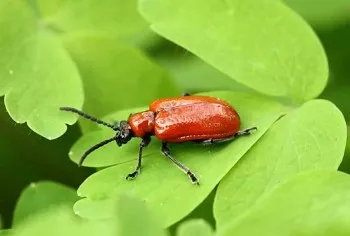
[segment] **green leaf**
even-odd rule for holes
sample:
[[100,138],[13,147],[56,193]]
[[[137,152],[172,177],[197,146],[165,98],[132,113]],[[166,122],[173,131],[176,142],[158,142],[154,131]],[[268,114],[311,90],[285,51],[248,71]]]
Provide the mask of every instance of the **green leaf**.
[[162,236],[166,235],[165,231],[160,226],[159,222],[155,218],[148,210],[143,202],[134,196],[130,194],[122,194],[117,201],[117,230],[117,235],[134,236],[140,236],[138,235],[147,236]]
[[157,220],[148,210],[143,202],[132,194],[124,193],[115,198],[115,207],[111,209],[114,213],[112,218],[108,220],[96,221],[84,220],[74,215],[70,208],[61,205],[61,206],[52,207],[33,215],[26,220],[15,225],[10,235],[24,235],[28,236],[35,235],[101,235],[126,235],[131,236],[136,235],[165,236],[166,234],[165,230],[161,227]]
[[[75,36],[66,38],[65,44],[78,67],[84,82],[85,101],[84,111],[98,117],[102,117],[111,112],[117,110],[124,108],[140,106],[145,106],[155,99],[161,97],[181,95],[180,91],[170,78],[166,71],[146,57],[141,51],[118,41],[115,37],[99,36],[86,36]],[[84,132],[92,129],[97,126],[89,121],[81,122]]]
[[[350,172],[350,138],[347,139],[347,142],[344,157],[342,162],[339,168],[339,170],[345,172],[349,174]],[[348,137],[350,136],[350,128],[348,125],[347,130]]]
[[[171,54],[172,55],[156,55],[156,59],[161,65],[167,69],[177,82],[181,88],[185,91],[196,92],[215,91],[219,90],[242,91],[244,86],[238,83],[233,80],[228,76],[222,73],[213,67],[197,57],[192,55],[188,55],[188,52],[186,52],[186,56],[183,56],[185,53],[181,56],[175,57]],[[174,48],[174,53],[176,51]]]
[[5,230],[1,230],[0,228],[0,235],[3,236],[9,236],[12,232],[13,231],[9,229]]
[[60,43],[39,20],[35,18],[35,14],[24,1],[16,0],[5,0],[0,2],[0,50],[1,54],[0,63],[0,95],[5,95],[5,105],[12,119],[19,123],[27,122],[28,126],[37,133],[49,139],[53,139],[58,137],[66,131],[66,125],[63,123],[73,124],[78,118],[71,116],[67,116],[61,113],[58,108],[64,104],[80,108],[83,102],[83,95],[82,86],[78,72],[75,67],[69,56]]
[[78,197],[75,190],[60,184],[53,182],[44,181],[44,182],[33,183],[26,188],[22,193],[17,203],[16,208],[14,214],[13,224],[16,225],[26,219],[33,214],[38,212],[43,211],[50,207],[62,205],[72,206],[74,202],[78,199]]
[[[104,169],[89,177],[79,188],[78,192],[81,197],[88,197],[75,205],[75,211],[80,215],[87,218],[102,218],[109,217],[117,194],[125,189],[131,189],[146,202],[148,208],[158,212],[164,226],[168,226],[178,221],[189,213],[205,199],[221,179],[239,159],[261,136],[268,128],[286,109],[279,104],[265,98],[242,93],[218,92],[206,94],[224,99],[232,103],[240,114],[242,121],[242,128],[257,126],[259,130],[250,136],[238,139],[233,142],[220,145],[207,146],[205,147],[191,143],[170,145],[170,149],[175,157],[193,170],[201,180],[201,186],[193,186],[185,175],[172,165],[170,161],[164,158],[160,152],[160,142],[155,140],[144,150],[143,167],[141,175],[134,181],[126,181],[124,177],[135,169],[139,140],[119,148],[112,144],[109,153],[105,151],[102,157],[102,150],[110,147],[101,148],[88,158],[86,164],[90,166],[104,166],[114,164],[118,165]],[[72,149],[71,159],[77,161],[85,150],[87,144],[94,145],[96,140],[85,140],[83,145],[78,141]],[[124,117],[130,112],[125,111],[112,116],[116,119]],[[95,133],[102,140],[106,138],[102,133]]]
[[64,235],[69,236],[74,236],[78,235],[91,236],[101,235],[108,236],[116,235],[115,231],[116,231],[115,223],[112,221],[89,221],[83,220],[73,214],[71,208],[64,206],[54,207],[41,212],[32,216],[28,219],[20,224],[15,226],[11,231],[9,235],[18,236],[34,236],[41,235],[60,236]]
[[141,31],[147,29],[147,24],[137,11],[137,0],[127,0],[129,1],[117,0],[98,1],[92,0],[53,0],[49,1],[43,0],[38,0],[38,6],[42,13],[45,22],[53,27],[65,32],[90,31],[104,31],[108,33],[114,33],[120,35],[130,35]]
[[343,23],[347,21],[350,17],[348,9],[350,8],[350,0],[336,0],[331,3],[327,0],[285,0],[283,1],[296,11],[302,16],[310,23],[314,26],[318,28],[328,28],[336,26]]
[[126,1],[120,0],[105,0],[100,2],[93,0],[52,0],[48,1],[44,0],[38,0],[37,4],[44,22],[45,24],[59,32],[63,32],[67,35],[78,35],[87,33],[97,35],[114,35],[133,44],[134,45],[145,49],[150,48],[158,44],[161,38],[152,32],[145,21],[137,10],[137,0],[130,0]]
[[185,222],[180,225],[177,232],[177,236],[192,236],[196,235],[205,236],[212,236],[215,234],[214,233],[211,227],[208,223],[201,219],[197,219],[195,220],[190,220]]
[[326,85],[328,74],[327,60],[323,49],[319,41],[309,26],[296,14],[279,1],[263,0],[259,1],[253,0],[229,0],[223,1],[209,0],[204,2],[200,0],[179,0],[175,2],[168,0],[141,0],[140,5],[141,13],[151,23],[151,27],[155,32],[187,49],[227,75],[241,83],[257,90],[262,93],[275,96],[282,96],[290,98],[297,102],[301,102],[318,96]]
[[331,171],[316,171],[314,172],[301,174],[281,186],[272,193],[265,201],[258,205],[246,215],[234,221],[227,227],[222,229],[219,235],[223,236],[228,235],[242,236],[259,235],[279,236],[310,235],[350,235],[350,203],[349,199],[350,193],[350,179],[349,175],[339,172]]
[[343,156],[346,143],[346,123],[340,111],[330,102],[323,100],[313,100],[306,103],[299,108],[289,113],[275,123],[259,141],[229,173],[219,185],[214,205],[214,214],[218,227],[228,223],[230,219],[236,218],[251,210],[252,207],[260,202],[277,186],[300,172],[323,169],[332,170],[336,170],[341,162]]

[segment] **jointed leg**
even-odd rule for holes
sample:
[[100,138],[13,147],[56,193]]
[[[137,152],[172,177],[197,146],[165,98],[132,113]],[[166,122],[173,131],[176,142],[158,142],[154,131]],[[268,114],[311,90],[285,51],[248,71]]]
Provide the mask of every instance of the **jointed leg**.
[[143,138],[140,144],[139,151],[138,159],[138,163],[134,172],[127,175],[126,179],[134,179],[139,173],[140,175],[141,166],[142,152],[144,147],[145,147],[149,144],[151,140],[149,136],[147,136]]
[[165,157],[166,156],[168,158],[179,168],[188,176],[193,184],[195,184],[199,185],[199,181],[192,171],[187,167],[185,166],[170,155],[170,151],[168,147],[167,148],[167,143],[163,142],[162,145],[161,151]]
[[246,130],[239,131],[234,135],[235,137],[244,136],[250,135],[252,131],[257,130],[257,127],[251,127],[253,128],[244,129]]
[[230,141],[236,138],[241,136],[245,136],[250,135],[251,131],[256,130],[258,129],[255,127],[251,127],[253,128],[244,129],[246,130],[238,131],[237,133],[230,137],[224,138],[211,139],[203,140],[198,143],[200,143],[204,145],[209,145],[217,143],[221,143]]

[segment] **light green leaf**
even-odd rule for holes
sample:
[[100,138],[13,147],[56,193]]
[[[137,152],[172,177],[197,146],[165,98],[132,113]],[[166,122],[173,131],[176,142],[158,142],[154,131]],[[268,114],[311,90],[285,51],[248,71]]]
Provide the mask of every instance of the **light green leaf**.
[[143,202],[130,194],[123,193],[115,199],[115,207],[112,209],[113,215],[111,219],[100,221],[93,221],[81,219],[73,214],[72,209],[65,206],[59,206],[51,207],[32,215],[25,220],[15,225],[10,235],[24,235],[28,236],[41,235],[94,235],[123,235],[131,236],[136,235],[165,236],[166,232],[161,226],[158,221],[148,210]]
[[335,0],[331,2],[328,0],[285,0],[283,1],[296,11],[302,16],[310,23],[317,28],[330,27],[336,26],[345,22],[350,18],[349,10],[350,6],[350,0]]
[[19,123],[27,122],[28,126],[37,133],[49,139],[57,138],[65,132],[67,126],[63,123],[73,124],[78,118],[71,116],[67,116],[61,113],[58,108],[63,104],[74,106],[80,108],[83,102],[83,94],[82,87],[78,72],[70,58],[58,40],[41,24],[40,20],[36,18],[34,13],[24,1],[16,0],[5,0],[0,2],[0,50],[1,54],[0,61],[0,95],[5,95],[5,105],[12,119]]
[[346,124],[343,116],[339,110],[330,102],[323,100],[313,100],[306,103],[299,108],[289,113],[275,123],[259,141],[229,173],[219,185],[214,205],[214,213],[218,227],[228,223],[232,219],[240,216],[262,201],[276,186],[301,172],[320,169],[337,170],[344,154],[346,142]]
[[45,211],[47,208],[55,206],[62,205],[72,206],[74,202],[78,199],[78,197],[74,189],[65,186],[57,183],[44,181],[44,182],[33,183],[26,188],[22,193],[16,205],[16,208],[14,214],[13,224],[16,225],[26,219],[33,214],[41,211]]
[[197,219],[195,220],[186,221],[180,225],[177,232],[177,236],[192,236],[196,235],[205,236],[212,236],[215,234],[214,233],[211,227],[208,223],[201,219]]
[[181,88],[185,91],[196,92],[215,91],[219,90],[242,91],[247,90],[247,88],[241,84],[237,83],[228,76],[222,73],[196,56],[191,55],[186,52],[176,57],[169,55],[156,55],[155,60],[165,67],[174,78]]
[[[217,92],[206,94],[224,99],[232,103],[239,113],[242,120],[242,128],[257,126],[259,130],[248,137],[243,137],[230,143],[205,147],[191,143],[183,144],[174,144],[170,146],[173,154],[177,159],[191,168],[197,175],[202,183],[199,187],[191,185],[189,179],[171,163],[168,159],[164,158],[160,152],[160,142],[155,140],[144,150],[143,167],[141,175],[134,181],[126,181],[124,177],[135,169],[139,140],[119,148],[114,144],[110,144],[114,149],[102,156],[100,152],[104,147],[97,151],[87,159],[87,165],[101,166],[114,164],[118,165],[104,169],[89,177],[80,187],[78,191],[79,195],[86,198],[81,204],[77,203],[74,210],[80,215],[87,218],[103,218],[111,216],[116,194],[126,189],[130,189],[144,200],[149,208],[158,212],[164,226],[168,226],[176,222],[188,214],[205,199],[221,179],[239,159],[260,137],[268,128],[286,109],[279,104],[265,98],[242,93]],[[72,159],[77,162],[89,142],[91,147],[96,140],[85,140],[84,145],[76,144],[73,148]],[[128,112],[115,113],[115,119],[124,117]],[[101,133],[95,133],[100,136],[101,140],[107,138]]]
[[41,212],[32,216],[20,224],[15,226],[11,231],[9,235],[18,236],[36,236],[40,235],[61,236],[63,235],[68,236],[74,236],[78,235],[91,236],[101,235],[108,236],[116,235],[116,231],[115,222],[111,221],[89,221],[83,220],[73,214],[71,208],[64,206],[54,207]]
[[41,10],[45,22],[55,28],[65,32],[90,31],[95,31],[118,34],[118,35],[123,36],[135,34],[144,31],[145,34],[147,30],[147,24],[137,11],[137,0],[130,0],[126,1],[120,0],[106,0],[102,1],[90,0],[53,0],[49,1],[43,0],[38,0],[38,5]]
[[[178,88],[170,78],[166,71],[146,57],[141,51],[118,41],[115,37],[100,36],[86,36],[72,37],[65,38],[65,44],[77,65],[84,82],[85,101],[84,111],[98,117],[102,117],[113,111],[128,107],[145,106],[158,97],[175,96],[182,94]],[[81,123],[85,131],[97,126],[89,121]]]
[[284,184],[277,189],[264,201],[246,215],[234,221],[225,228],[219,230],[221,236],[230,235],[240,236],[263,235],[275,236],[314,235],[350,235],[350,179],[349,175],[339,172],[331,171],[316,171],[314,172],[301,174]]
[[253,0],[227,0],[223,1],[209,0],[204,2],[200,0],[179,0],[175,2],[168,0],[140,0],[141,13],[151,24],[153,30],[164,37],[180,45],[239,82],[265,94],[276,96],[282,96],[290,98],[297,102],[301,102],[318,96],[326,85],[328,74],[327,60],[323,49],[315,34],[303,20],[280,1],[263,0],[259,1]]
[[117,235],[134,236],[140,236],[138,235],[147,236],[162,236],[166,235],[165,230],[161,228],[159,222],[155,218],[148,210],[143,202],[137,198],[129,194],[122,194],[117,201],[117,215],[116,213],[117,221]]

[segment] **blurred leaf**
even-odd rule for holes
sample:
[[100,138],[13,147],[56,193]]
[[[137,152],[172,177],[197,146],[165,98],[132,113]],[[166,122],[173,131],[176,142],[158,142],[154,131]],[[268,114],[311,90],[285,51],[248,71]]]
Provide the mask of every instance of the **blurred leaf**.
[[114,33],[120,35],[130,35],[148,29],[147,24],[137,11],[137,0],[131,0],[126,1],[120,0],[106,0],[102,1],[88,0],[53,0],[49,1],[43,0],[38,0],[38,5],[41,10],[41,12],[46,23],[65,32],[84,31],[104,31],[107,33]]
[[271,195],[260,204],[255,206],[254,209],[230,224],[227,227],[220,230],[222,236],[227,235],[243,236],[260,235],[278,236],[309,235],[350,235],[350,203],[349,199],[350,193],[350,176],[340,172],[322,171],[316,171],[299,175],[281,186],[271,193]]
[[285,0],[283,1],[300,14],[304,18],[315,27],[319,28],[322,27],[326,27],[328,28],[342,23],[349,19],[350,19],[349,9],[350,9],[350,0],[334,0],[331,2],[328,0]]
[[72,206],[74,202],[78,199],[78,197],[75,190],[73,189],[57,183],[44,181],[44,182],[33,183],[28,186],[22,193],[17,203],[14,215],[13,224],[16,225],[21,222],[29,216],[40,211],[43,211],[50,207],[62,205]]
[[169,73],[172,75],[179,85],[185,91],[196,92],[200,92],[220,90],[226,90],[237,91],[245,89],[245,87],[231,79],[230,77],[222,73],[216,69],[199,58],[186,52],[182,52],[183,54],[175,56],[167,55],[160,55],[156,56],[156,60],[164,67],[168,69]]
[[73,214],[71,208],[60,206],[62,207],[53,207],[32,216],[27,220],[20,224],[15,227],[10,235],[17,236],[35,236],[39,235],[62,236],[62,235],[69,236],[74,236],[78,235],[91,236],[101,235],[108,236],[116,235],[115,230],[114,222],[110,221],[86,221],[81,219]]
[[[125,108],[139,106],[146,106],[153,100],[160,97],[181,95],[180,91],[170,78],[166,71],[149,59],[138,50],[120,42],[114,37],[85,36],[78,37],[69,37],[65,40],[65,44],[75,61],[84,80],[84,89],[86,101],[84,107],[84,111],[98,117],[101,117],[113,111]],[[89,121],[85,122],[81,122],[84,131],[92,130],[97,125]]]
[[37,133],[49,139],[53,139],[58,137],[66,131],[66,125],[63,123],[73,124],[78,118],[71,116],[66,116],[59,112],[58,107],[65,104],[81,108],[83,101],[83,94],[82,87],[78,72],[73,63],[59,41],[36,19],[34,13],[24,1],[16,0],[5,0],[0,2],[0,50],[1,54],[0,63],[0,95],[5,95],[5,101],[6,107],[10,115],[16,122],[21,123],[27,122],[28,126]]
[[148,211],[142,201],[129,194],[124,193],[116,198],[116,207],[112,209],[114,213],[112,219],[101,221],[94,221],[84,220],[74,215],[70,208],[60,206],[52,207],[33,215],[26,220],[15,226],[11,235],[24,235],[28,236],[35,235],[92,235],[117,235],[126,236],[140,235],[165,236],[166,232],[162,229],[156,219]]
[[350,92],[350,70],[349,66],[350,56],[350,47],[347,46],[350,40],[350,20],[346,24],[338,27],[331,30],[326,30],[318,32],[325,48],[330,65],[330,77],[329,82],[321,97],[330,100],[336,104],[343,113],[347,121],[350,121],[350,107],[348,101],[349,96]]
[[172,225],[168,229],[171,235],[175,235],[175,234],[179,227],[182,223],[193,220],[200,219],[206,222],[210,227],[215,228],[216,223],[214,218],[213,211],[213,207],[214,199],[216,192],[216,188],[211,191],[211,192],[192,212],[182,219],[176,223]]
[[23,189],[32,182],[43,180],[54,180],[68,185],[77,187],[92,171],[87,168],[77,168],[76,164],[70,161],[68,157],[69,149],[74,141],[81,135],[77,125],[72,126],[65,135],[55,140],[50,141],[40,136],[33,132],[25,125],[17,124],[11,120],[6,111],[2,99],[0,102],[0,128],[1,132],[0,139],[0,186],[6,186],[6,190],[1,191],[0,204],[0,211],[3,217],[3,221],[6,228],[11,226],[15,205]]
[[[110,211],[115,203],[114,196],[125,189],[130,189],[144,200],[149,208],[159,213],[163,226],[169,226],[187,215],[207,197],[221,179],[239,159],[261,136],[269,127],[286,109],[276,102],[264,98],[242,93],[217,92],[205,94],[224,99],[232,103],[236,108],[242,120],[242,128],[257,126],[259,130],[249,137],[241,138],[229,143],[204,147],[193,143],[181,144],[173,144],[170,148],[175,157],[193,170],[202,182],[200,187],[191,185],[187,177],[171,164],[160,152],[160,142],[155,140],[146,148],[144,153],[142,174],[134,181],[126,181],[125,176],[135,168],[139,142],[139,139],[119,148],[112,144],[100,149],[87,158],[86,165],[99,167],[115,164],[119,165],[104,169],[89,177],[80,187],[78,191],[79,196],[88,197],[75,204],[75,211],[80,215],[87,218],[105,218],[111,215]],[[95,140],[89,140],[85,139],[84,142],[78,141],[72,149],[71,158],[76,162],[85,150],[88,143],[92,146]],[[127,117],[130,111],[122,111],[111,116],[116,118]],[[94,133],[101,140],[113,135],[112,131],[108,137],[105,132]],[[103,156],[101,150],[105,149]]]
[[149,28],[146,22],[141,16],[137,9],[137,0],[107,0],[102,1],[88,0],[52,0],[48,1],[44,0],[38,0],[38,7],[45,23],[50,27],[59,32],[63,32],[69,35],[77,35],[89,33],[95,35],[114,35],[134,45],[145,49],[155,47],[161,40],[161,38],[152,32]]
[[230,219],[237,218],[248,211],[263,199],[277,186],[300,172],[323,169],[332,170],[337,170],[344,154],[347,133],[346,132],[346,124],[342,114],[332,103],[324,100],[313,100],[306,103],[298,109],[291,112],[276,122],[249,152],[241,160],[228,174],[219,185],[214,204],[214,214],[218,227],[228,223]]
[[215,234],[214,233],[211,227],[208,223],[201,219],[197,219],[195,220],[190,220],[185,222],[180,225],[178,229],[177,236],[192,236],[196,235],[205,236],[212,236]]
[[159,223],[150,213],[146,207],[144,202],[133,196],[129,194],[122,194],[117,201],[117,214],[116,214],[118,222],[117,225],[117,235],[134,236],[140,236],[138,235],[147,236],[164,236],[166,235],[165,231],[161,228]]
[[328,74],[327,60],[321,44],[309,26],[296,14],[279,1],[264,0],[260,1],[250,0],[244,2],[237,0],[218,1],[212,0],[206,1],[194,0],[190,2],[183,0],[176,1],[176,5],[171,0],[141,0],[141,12],[147,20],[151,22],[151,26],[154,31],[166,38],[180,45],[239,82],[257,90],[262,93],[275,96],[282,96],[290,98],[297,102],[301,102],[318,96],[326,85]]
[[10,235],[11,232],[12,234],[12,230],[8,230],[10,229],[6,230],[0,230],[0,235],[2,236],[6,236]]
[[339,168],[339,170],[345,172],[349,174],[350,172],[350,137],[349,139],[350,132],[350,128],[348,125],[347,130],[348,137],[347,142],[347,143],[343,160]]

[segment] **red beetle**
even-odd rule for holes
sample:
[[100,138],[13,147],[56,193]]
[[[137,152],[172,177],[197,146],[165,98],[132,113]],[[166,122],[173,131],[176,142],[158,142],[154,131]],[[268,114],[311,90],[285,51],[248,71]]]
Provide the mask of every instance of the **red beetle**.
[[138,163],[134,172],[127,175],[126,179],[135,178],[140,172],[141,167],[142,151],[150,142],[153,135],[162,141],[161,152],[186,174],[188,175],[192,183],[199,184],[198,179],[191,170],[171,156],[167,144],[169,142],[179,142],[192,141],[201,143],[205,145],[229,141],[240,136],[249,135],[251,131],[258,129],[254,127],[240,131],[240,117],[232,106],[228,103],[219,99],[207,96],[191,96],[187,94],[181,97],[158,99],[151,103],[148,110],[129,115],[128,121],[123,120],[115,124],[110,124],[82,112],[74,108],[66,107],[62,107],[59,109],[76,113],[99,124],[112,128],[116,132],[115,136],[99,143],[87,150],[81,158],[78,165],[81,166],[86,157],[95,150],[110,142],[115,141],[118,146],[125,144],[133,137],[138,137],[142,139],[139,150]]

